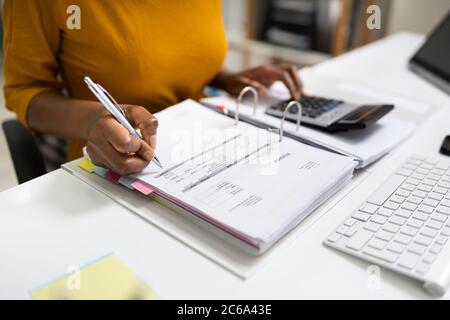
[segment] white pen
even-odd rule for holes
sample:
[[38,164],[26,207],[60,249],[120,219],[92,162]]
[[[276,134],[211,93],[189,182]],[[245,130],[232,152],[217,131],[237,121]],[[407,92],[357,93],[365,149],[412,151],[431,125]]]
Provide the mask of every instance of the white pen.
[[[111,95],[100,85],[95,83],[87,76],[83,79],[91,91],[105,108],[114,116],[117,121],[121,124],[134,136],[138,138],[143,139],[143,138],[139,131],[135,130],[131,125],[126,118],[124,113],[122,109]],[[155,154],[151,161],[153,161],[156,165],[162,169],[163,166]]]

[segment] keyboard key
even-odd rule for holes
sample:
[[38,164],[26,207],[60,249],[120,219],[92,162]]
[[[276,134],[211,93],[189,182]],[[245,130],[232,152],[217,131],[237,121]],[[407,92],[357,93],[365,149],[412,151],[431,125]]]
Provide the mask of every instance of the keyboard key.
[[423,226],[424,223],[419,220],[415,219],[411,219],[405,224],[407,225],[414,228],[419,229]]
[[424,213],[429,214],[431,214],[434,210],[434,208],[423,204],[419,206],[417,210]]
[[328,237],[327,241],[333,243],[337,242],[341,237],[341,235],[337,233],[336,233],[332,234],[332,235]]
[[382,186],[376,190],[374,194],[373,193],[367,201],[367,202],[380,206],[384,204],[384,203],[406,179],[404,176],[394,174],[388,180],[384,182]]
[[447,215],[450,215],[450,209],[449,207],[441,206],[443,205],[436,207],[436,212]]
[[374,215],[370,221],[373,221],[374,222],[382,225],[385,224],[388,218],[382,216],[377,214],[378,215]]
[[414,253],[418,255],[423,255],[425,252],[427,247],[424,246],[419,244],[412,243],[408,248],[408,251]]
[[439,230],[443,227],[443,223],[441,223],[437,221],[433,220],[429,220],[426,224],[427,227],[432,229]]
[[417,197],[417,196],[412,195],[408,197],[406,201],[414,204],[417,205],[421,204],[422,200],[422,198],[421,197]]
[[393,215],[394,211],[383,207],[378,210],[377,214],[381,215],[385,217],[391,217]]
[[445,200],[447,199],[443,200],[440,202],[440,205],[443,206],[450,208],[450,200]]
[[440,187],[437,187],[433,189],[434,192],[439,194],[446,195],[448,191],[448,189]]
[[432,188],[432,187],[429,186],[424,184],[420,184],[417,188],[416,192],[415,190],[413,194],[414,195],[420,197],[425,198],[428,193],[431,192]]
[[434,208],[438,206],[439,202],[435,200],[428,198],[423,201],[424,206],[425,205],[430,206]]
[[381,225],[370,221],[369,222],[365,224],[363,228],[366,230],[373,232],[377,232],[381,227]]
[[432,238],[435,238],[437,235],[438,233],[439,232],[433,229],[427,228],[429,227],[423,227],[425,228],[421,229],[419,233],[422,235]]
[[406,223],[406,219],[399,217],[394,215],[389,221],[394,224],[401,226],[405,224]]
[[[425,199],[428,194],[429,193],[418,189],[416,190],[411,194],[415,197]],[[431,188],[430,189],[431,191]]]
[[409,191],[402,189],[398,189],[395,193],[396,195],[401,196],[406,198],[410,196],[411,193]]
[[449,189],[450,189],[450,183],[445,181],[439,181],[437,185],[442,188]]
[[400,228],[399,226],[391,223],[387,223],[381,228],[384,230],[388,232],[393,233],[393,234],[398,232]]
[[413,214],[413,218],[424,222],[425,220],[426,222],[429,216],[426,214],[420,212],[416,212]]
[[428,179],[436,181],[436,182],[440,180],[440,176],[433,173],[431,173],[427,175],[427,177]]
[[349,227],[353,227],[355,224],[357,220],[353,219],[354,218],[349,218],[349,220],[348,218],[344,224],[345,226]]
[[402,204],[405,200],[405,198],[397,195],[394,195],[390,197],[390,201],[394,202],[395,203]]
[[379,259],[383,260],[387,262],[392,263],[396,261],[399,255],[391,251],[385,250],[379,251],[381,250],[374,249],[370,247],[366,247],[365,249],[364,247],[363,253]]
[[432,238],[421,235],[418,235],[414,240],[414,242],[424,246],[425,246],[429,247],[427,246],[431,245],[432,241],[433,241]]
[[349,228],[347,229],[349,230],[345,231],[344,236],[348,237],[352,237],[357,231],[357,229],[353,228]]
[[364,230],[358,230],[356,234],[347,242],[346,247],[357,251],[361,250],[368,241],[372,238],[373,234],[374,233]]
[[431,266],[429,265],[431,264],[423,263],[424,262],[420,263],[416,269],[416,273],[417,272],[421,274],[426,274],[429,270]]
[[422,180],[425,179],[426,175],[424,174],[419,173],[415,172],[416,173],[411,174],[411,178],[414,178],[418,180]]
[[340,226],[336,229],[336,231],[337,233],[343,235],[348,229],[349,228],[343,225],[342,225]]
[[411,227],[405,226],[404,226],[400,229],[400,233],[405,235],[413,237],[414,236],[417,234],[417,229]]
[[433,165],[433,166],[437,164],[439,161],[435,159],[431,158],[426,158],[424,161],[425,163]]
[[417,186],[421,183],[421,180],[420,180],[413,178],[407,178],[405,182],[412,185]]
[[363,206],[359,208],[359,211],[361,211],[366,213],[373,214],[377,211],[379,207],[376,205],[369,203],[366,202]]
[[433,192],[429,194],[428,198],[431,199],[435,200],[440,201],[443,199],[443,195],[442,194],[438,194],[438,193]]
[[385,248],[387,244],[387,242],[383,240],[376,238],[372,238],[368,244],[369,247],[379,250],[381,250]]
[[411,192],[415,190],[415,186],[411,184],[405,183],[406,184],[402,184],[400,188],[405,190]]
[[444,246],[437,244],[433,244],[435,245],[432,245],[430,249],[430,253],[437,254],[439,254],[443,247]]
[[434,220],[435,220],[439,222],[444,223],[446,222],[448,217],[445,215],[438,213],[436,213],[432,215],[431,219]]
[[445,245],[448,239],[448,237],[446,236],[440,235],[442,236],[438,236],[435,241],[437,245],[438,244],[441,245]]
[[422,180],[423,184],[433,187],[436,185],[436,181],[426,178],[427,179]]
[[388,209],[395,210],[397,210],[399,208],[399,204],[389,201],[382,206]]
[[396,234],[393,239],[394,241],[402,244],[407,245],[411,242],[412,238],[406,235],[402,234]]
[[447,226],[441,230],[441,235],[448,237],[450,237],[450,227]]
[[402,208],[403,209],[401,209],[397,211],[396,211],[395,215],[400,217],[408,219],[406,218],[408,218],[412,215],[412,211],[409,211]]
[[402,208],[410,211],[415,211],[417,209],[417,205],[416,205],[412,203],[407,202],[401,205]]
[[420,166],[420,168],[424,168],[423,169],[429,170],[433,169],[433,165],[424,163],[423,162]]
[[401,253],[405,250],[406,246],[397,242],[390,242],[387,247],[387,250],[400,254]]
[[421,168],[420,167],[416,169],[415,172],[426,175],[430,172],[430,170]]
[[408,252],[404,252],[400,257],[398,261],[398,265],[407,269],[413,269],[419,260],[420,257],[416,254]]
[[436,257],[436,255],[435,254],[431,254],[429,253],[424,257],[423,262],[430,264],[431,264],[435,261]]
[[366,222],[371,216],[370,214],[365,213],[358,211],[352,215],[352,218],[362,221],[362,222]]
[[393,233],[383,230],[381,230],[377,232],[375,237],[382,240],[389,242],[393,237]]

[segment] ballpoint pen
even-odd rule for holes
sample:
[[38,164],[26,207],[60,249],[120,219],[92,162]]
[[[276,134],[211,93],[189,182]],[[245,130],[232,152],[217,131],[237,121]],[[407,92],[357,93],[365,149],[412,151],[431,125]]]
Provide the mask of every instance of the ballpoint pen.
[[[141,133],[133,128],[126,118],[123,110],[111,95],[99,84],[95,83],[87,76],[83,79],[91,91],[105,108],[114,116],[117,121],[121,124],[134,136],[140,139],[143,139]],[[162,169],[163,166],[155,154],[151,161],[153,161],[156,165]]]

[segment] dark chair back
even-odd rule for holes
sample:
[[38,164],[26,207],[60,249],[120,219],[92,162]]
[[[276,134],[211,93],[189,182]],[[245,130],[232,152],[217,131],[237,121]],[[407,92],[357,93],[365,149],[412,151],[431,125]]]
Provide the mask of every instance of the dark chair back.
[[35,140],[31,132],[18,120],[6,120],[2,125],[4,131],[11,156],[19,184],[23,183],[47,173],[42,156],[39,150]]

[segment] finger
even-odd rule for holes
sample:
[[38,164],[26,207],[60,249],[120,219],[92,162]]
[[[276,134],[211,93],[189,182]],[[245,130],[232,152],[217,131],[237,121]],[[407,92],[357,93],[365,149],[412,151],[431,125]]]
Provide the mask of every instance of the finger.
[[133,106],[125,109],[127,118],[129,120],[133,127],[140,129],[143,138],[148,145],[154,150],[156,147],[156,140],[158,124],[157,120],[149,111],[142,107]]
[[299,94],[302,95],[303,93],[303,84],[299,76],[297,67],[293,65],[288,64],[284,64],[280,66],[282,67],[281,68],[288,72],[295,85],[295,86],[298,90]]
[[108,163],[104,158],[102,152],[99,152],[98,148],[92,143],[90,142],[88,142],[86,151],[89,156],[90,159],[94,165],[107,168],[108,167]]
[[246,77],[242,77],[242,81],[243,87],[247,86],[251,86],[255,88],[258,92],[258,94],[262,96],[266,96],[269,92],[269,88],[266,87],[266,86],[259,82]]
[[141,157],[137,155],[129,155],[118,152],[108,141],[102,140],[96,144],[92,144],[92,148],[97,156],[100,162],[106,163],[107,167],[117,173],[121,175],[127,175],[139,172],[147,166],[149,162]]
[[282,69],[278,69],[275,71],[277,75],[277,79],[283,82],[287,88],[290,94],[293,99],[298,100],[300,99],[300,94],[295,85],[288,72]]
[[104,140],[109,142],[114,148],[118,152],[127,155],[133,153],[137,153],[144,159],[148,161],[152,159],[154,152],[152,148],[144,141],[138,138],[133,136],[118,122],[114,119],[108,117],[102,125]]

